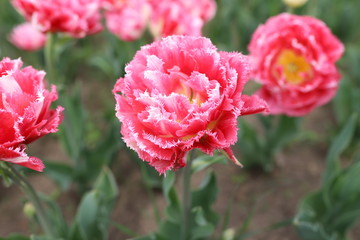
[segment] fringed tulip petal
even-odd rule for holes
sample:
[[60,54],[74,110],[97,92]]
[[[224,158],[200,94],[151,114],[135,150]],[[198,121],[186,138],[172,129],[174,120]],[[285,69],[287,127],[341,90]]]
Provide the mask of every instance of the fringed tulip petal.
[[329,28],[321,21],[315,18],[308,16],[298,16],[285,13],[269,19],[265,24],[258,27],[253,36],[249,46],[250,53],[253,63],[253,77],[262,84],[262,88],[259,90],[258,95],[269,103],[269,114],[286,114],[290,116],[302,116],[308,114],[315,108],[325,104],[331,100],[335,95],[339,84],[340,76],[336,67],[335,62],[340,58],[344,51],[344,46],[331,32]]
[[143,47],[136,54],[133,60],[127,65],[125,77],[118,80],[114,87],[113,93],[117,102],[116,109],[116,115],[122,123],[121,133],[126,144],[138,153],[141,158],[152,166],[162,175],[168,170],[175,169],[185,166],[185,154],[192,149],[197,148],[210,155],[216,150],[224,150],[231,160],[238,164],[230,148],[237,140],[237,117],[242,115],[260,112],[266,110],[266,103],[258,97],[251,97],[242,95],[242,90],[249,77],[249,65],[247,57],[239,53],[226,54],[219,52],[209,39],[201,37],[179,36],[171,36]]
[[44,166],[40,160],[34,157],[30,157],[25,153],[26,145],[43,136],[49,133],[55,132],[62,119],[62,112],[63,108],[59,106],[55,110],[51,110],[50,106],[57,98],[57,93],[54,85],[49,92],[45,87],[44,72],[35,70],[31,67],[21,68],[22,64],[21,60],[11,60],[5,57],[0,63],[0,94],[1,98],[0,103],[0,160],[5,161],[27,167],[38,171],[42,171]]

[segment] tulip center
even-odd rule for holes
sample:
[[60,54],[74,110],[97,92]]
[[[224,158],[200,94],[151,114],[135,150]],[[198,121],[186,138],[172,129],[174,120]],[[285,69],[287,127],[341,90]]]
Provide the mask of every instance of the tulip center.
[[189,82],[188,83],[189,78],[186,74],[179,72],[170,72],[170,77],[173,82],[175,87],[174,91],[179,94],[186,96],[191,104],[196,104],[200,106],[204,101],[205,99],[203,95],[205,95],[199,91],[197,90],[199,89],[194,89]]
[[200,94],[196,91],[190,87],[185,85],[184,83],[181,83],[179,88],[178,93],[183,95],[186,96],[191,104],[195,103],[200,106],[203,101],[203,100]]
[[[276,67],[280,69],[281,73],[281,76],[284,77],[287,82],[294,85],[297,85],[302,83],[311,77],[312,73],[312,69],[310,65],[305,58],[301,55],[297,54],[293,51],[289,50],[283,50],[278,57],[276,64]],[[275,77],[279,77],[276,71],[275,76]]]

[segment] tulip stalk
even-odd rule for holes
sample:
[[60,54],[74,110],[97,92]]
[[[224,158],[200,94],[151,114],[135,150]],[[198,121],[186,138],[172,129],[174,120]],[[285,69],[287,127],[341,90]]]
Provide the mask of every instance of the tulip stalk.
[[19,185],[23,192],[26,194],[30,201],[32,203],[36,210],[36,214],[38,218],[40,226],[46,234],[46,235],[51,237],[55,237],[55,235],[52,228],[49,220],[43,205],[38,195],[31,184],[29,182],[19,171],[10,164],[9,163],[5,163],[2,168],[5,174],[14,182]]
[[50,82],[55,83],[55,67],[54,69],[55,63],[55,34],[53,33],[48,33],[47,35],[47,39],[44,51],[45,63],[48,76],[49,77],[47,77]]
[[191,179],[192,173],[191,169],[193,157],[193,151],[189,152],[187,161],[186,166],[184,169],[183,174],[183,190],[182,194],[183,200],[183,209],[182,222],[183,220],[182,227],[182,240],[186,240],[189,235],[190,224],[191,206]]
[[290,6],[287,6],[286,11],[287,13],[294,14],[295,10],[295,8]]

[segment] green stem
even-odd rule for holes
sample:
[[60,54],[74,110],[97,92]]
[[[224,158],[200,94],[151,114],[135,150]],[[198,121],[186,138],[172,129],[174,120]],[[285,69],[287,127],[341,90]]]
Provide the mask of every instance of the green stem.
[[56,79],[55,78],[54,65],[55,67],[55,56],[54,58],[55,52],[54,53],[55,47],[55,34],[53,33],[48,33],[47,35],[47,39],[45,48],[44,52],[45,62],[47,74],[47,78],[50,82],[55,83]]
[[[161,224],[160,223],[161,218],[160,217],[160,212],[157,204],[155,198],[153,190],[144,180],[143,184],[144,182],[145,187],[150,198],[150,199],[154,213],[154,214],[156,221],[157,225]],[[141,168],[142,176],[143,176],[143,180],[149,179],[149,176],[145,168],[145,166],[144,164],[140,164]]]
[[11,164],[7,163],[6,164],[7,168],[5,169],[4,169],[9,177],[21,187],[21,188],[35,207],[37,216],[38,216],[39,222],[41,226],[44,231],[48,236],[53,237],[55,236],[51,227],[50,222],[43,206],[39,197],[34,189],[24,176],[21,175]]
[[295,9],[293,7],[287,6],[287,13],[294,14]]
[[192,150],[188,155],[187,164],[183,172],[183,193],[182,191],[183,197],[183,209],[182,222],[183,220],[182,227],[182,239],[184,240],[188,239],[190,229],[190,225],[191,203],[191,177],[192,173],[191,169],[192,163],[192,155]]

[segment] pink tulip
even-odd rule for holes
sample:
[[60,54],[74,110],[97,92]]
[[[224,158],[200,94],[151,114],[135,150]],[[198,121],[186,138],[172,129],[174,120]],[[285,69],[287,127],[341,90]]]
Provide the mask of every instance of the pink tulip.
[[108,9],[105,13],[106,21],[106,25],[110,32],[117,36],[121,39],[125,41],[132,41],[137,39],[141,36],[144,31],[149,17],[150,11],[150,7],[145,0],[128,0],[126,1],[121,1],[113,3],[107,2],[105,6],[107,10]]
[[340,77],[335,62],[340,58],[344,51],[344,46],[331,32],[327,26],[321,21],[309,16],[298,16],[284,13],[271,18],[263,25],[259,26],[255,32],[250,43],[249,48],[253,63],[254,70],[253,77],[263,85],[258,93],[260,97],[266,100],[269,105],[269,110],[271,114],[286,114],[290,116],[302,116],[307,114],[315,108],[325,104],[331,100],[336,93]]
[[26,19],[39,27],[44,32],[60,32],[68,34],[73,37],[77,38],[81,38],[87,35],[94,34],[102,30],[102,26],[100,22],[100,10],[101,4],[100,0],[22,0],[12,0],[14,6]]
[[22,60],[11,60],[5,57],[0,63],[0,144],[0,160],[16,164],[39,171],[43,170],[44,166],[40,159],[28,156],[25,152],[26,145],[49,133],[56,132],[62,118],[61,112],[63,108],[59,106],[55,110],[51,110],[49,105],[57,99],[56,87],[52,85],[51,92],[46,89],[44,80],[45,72],[36,70],[31,67],[21,68],[22,64]]
[[161,174],[168,170],[180,168],[186,165],[185,154],[192,149],[198,148],[207,154],[213,154],[213,150],[223,150],[235,163],[239,164],[229,147],[237,141],[237,116],[256,113],[266,110],[266,103],[257,96],[247,96],[242,94],[242,90],[249,77],[249,67],[248,58],[239,53],[218,52],[210,40],[202,37],[182,36],[170,36],[143,47],[136,54],[133,60],[127,65],[125,77],[118,80],[113,90],[116,100],[116,115],[122,123],[121,133],[126,144],[138,153],[141,158],[155,168]]
[[10,42],[18,48],[24,50],[29,51],[33,51],[38,50],[44,47],[46,42],[46,34],[45,34],[41,32],[31,24],[29,23],[24,23],[20,25],[19,25],[14,28],[10,34],[9,39]]
[[155,38],[158,38],[173,35],[187,35],[200,36],[203,25],[215,15],[216,8],[216,4],[214,0],[201,0],[197,1],[187,0],[148,0],[152,7],[152,13],[150,23],[150,29]]

